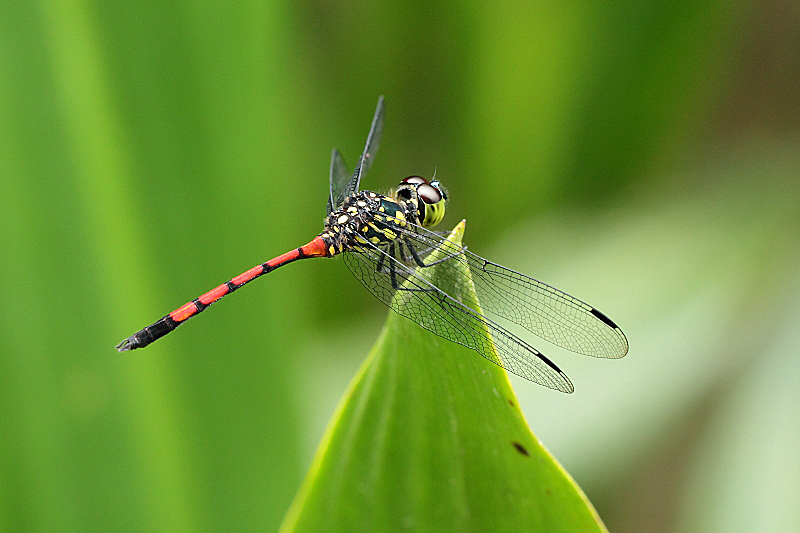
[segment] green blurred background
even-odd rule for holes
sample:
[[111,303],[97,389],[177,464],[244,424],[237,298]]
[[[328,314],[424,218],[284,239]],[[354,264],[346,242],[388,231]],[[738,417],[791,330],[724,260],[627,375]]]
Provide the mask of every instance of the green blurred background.
[[363,186],[384,191],[408,174],[437,175],[452,193],[446,228],[466,217],[469,249],[559,287],[599,307],[623,327],[632,349],[621,361],[593,360],[537,342],[570,376],[577,390],[569,397],[517,379],[513,381],[532,429],[583,487],[612,531],[797,531],[800,494],[800,353],[800,5],[795,2],[623,1],[610,6],[586,2],[392,2],[30,1],[0,1],[0,148],[2,276],[0,358],[0,531],[274,530],[286,511],[343,389],[379,333],[387,311],[362,288],[338,259],[302,262],[273,273],[144,351],[118,355],[112,348],[121,339],[237,273],[306,242],[320,230],[325,208],[330,150],[337,146],[352,166],[363,146],[378,95],[386,94],[387,113],[381,151]]

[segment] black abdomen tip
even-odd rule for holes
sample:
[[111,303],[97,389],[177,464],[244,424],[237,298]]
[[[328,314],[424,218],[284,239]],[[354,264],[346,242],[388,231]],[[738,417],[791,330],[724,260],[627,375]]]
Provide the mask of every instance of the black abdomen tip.
[[126,339],[121,342],[115,347],[118,352],[122,352],[129,351],[137,347],[136,342],[135,335]]

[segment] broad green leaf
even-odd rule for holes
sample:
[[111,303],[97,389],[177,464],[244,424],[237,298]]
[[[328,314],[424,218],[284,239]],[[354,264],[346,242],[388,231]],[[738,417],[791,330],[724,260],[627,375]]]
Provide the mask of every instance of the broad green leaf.
[[[402,529],[468,531],[606,531],[591,505],[576,484],[534,436],[525,421],[505,372],[473,351],[440,338],[394,313],[390,313],[383,333],[350,386],[325,435],[305,481],[285,519],[282,531],[390,531]],[[469,274],[465,270],[463,302],[478,305]],[[460,244],[464,228],[462,221],[449,238]]]

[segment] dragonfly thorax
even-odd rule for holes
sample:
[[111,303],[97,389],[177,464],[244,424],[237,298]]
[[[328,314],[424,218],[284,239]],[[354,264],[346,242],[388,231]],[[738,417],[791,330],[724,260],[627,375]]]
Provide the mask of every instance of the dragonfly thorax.
[[409,221],[414,224],[418,223],[416,202],[399,201],[394,198],[369,191],[361,191],[345,199],[342,205],[328,216],[325,222],[325,231],[319,235],[325,240],[328,252],[331,256],[350,248],[357,247],[367,243],[379,246],[391,243],[407,226]]

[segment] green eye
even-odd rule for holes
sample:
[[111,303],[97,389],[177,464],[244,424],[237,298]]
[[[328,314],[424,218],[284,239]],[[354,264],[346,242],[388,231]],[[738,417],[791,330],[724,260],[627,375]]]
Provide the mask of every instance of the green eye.
[[[424,214],[422,224],[425,227],[432,227],[438,224],[443,219],[445,212],[445,199],[440,189],[431,184],[425,183],[419,185],[417,191],[420,199],[424,206]],[[438,181],[433,183],[438,185]]]

